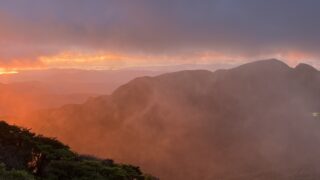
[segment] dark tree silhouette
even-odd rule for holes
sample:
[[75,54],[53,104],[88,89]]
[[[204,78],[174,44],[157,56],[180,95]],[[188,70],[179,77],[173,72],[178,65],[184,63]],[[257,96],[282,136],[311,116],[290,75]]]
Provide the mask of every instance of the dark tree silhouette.
[[113,160],[103,160],[90,156],[82,156],[71,151],[68,147],[57,140],[32,133],[27,129],[9,125],[5,121],[0,121],[0,162],[2,163],[0,167],[0,180],[3,179],[9,180],[13,179],[22,180],[39,179],[59,180],[80,179],[87,180],[91,179],[104,180],[102,179],[119,180],[136,180],[153,179],[153,177],[147,175],[143,175],[139,168],[131,165],[113,163]]

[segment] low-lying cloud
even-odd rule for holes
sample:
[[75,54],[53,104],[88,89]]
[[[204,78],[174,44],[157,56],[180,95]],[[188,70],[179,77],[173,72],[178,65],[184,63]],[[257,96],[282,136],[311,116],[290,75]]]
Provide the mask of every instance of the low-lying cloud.
[[[108,52],[126,54],[126,63],[133,61],[130,57],[139,55],[142,59],[146,58],[151,64],[172,62],[183,63],[190,60],[195,62],[205,54],[220,54],[208,58],[208,62],[251,59],[270,57],[275,57],[289,60],[294,63],[298,61],[307,61],[316,65],[319,54],[320,23],[316,18],[320,16],[319,6],[320,2],[312,0],[301,1],[297,0],[272,0],[266,1],[258,0],[204,0],[200,1],[182,0],[171,1],[141,0],[136,1],[122,0],[79,0],[75,1],[51,0],[37,0],[33,1],[21,0],[3,0],[0,4],[0,55],[1,67],[12,62],[23,64],[42,64],[38,57],[49,57],[66,52],[74,51],[84,53],[95,53]],[[200,54],[198,57],[187,58],[189,54]],[[182,56],[187,56],[186,58],[176,58]],[[92,59],[88,58],[88,63]]]

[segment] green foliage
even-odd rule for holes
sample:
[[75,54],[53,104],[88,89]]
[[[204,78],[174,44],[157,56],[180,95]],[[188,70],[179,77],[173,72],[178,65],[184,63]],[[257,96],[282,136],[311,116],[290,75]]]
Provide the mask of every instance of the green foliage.
[[10,171],[6,170],[5,164],[4,166],[3,162],[1,165],[0,163],[0,180],[35,180],[35,178],[27,172],[22,170],[8,170]]
[[90,156],[79,155],[71,151],[68,146],[65,145],[53,138],[49,138],[31,133],[29,130],[15,126],[11,126],[0,120],[0,162],[5,163],[0,165],[0,180],[31,180],[35,179],[54,180],[89,180],[93,179],[98,180],[144,180],[149,179],[148,177],[143,175],[139,168],[134,166],[122,164],[116,164],[111,160],[103,160]]
[[46,178],[51,180],[68,179],[98,179],[122,180],[140,179],[144,179],[140,172],[139,168],[134,168],[128,165],[125,166],[113,164],[114,165],[108,166],[104,165],[103,161],[97,161],[85,160],[83,161],[52,161],[46,170],[45,174]]

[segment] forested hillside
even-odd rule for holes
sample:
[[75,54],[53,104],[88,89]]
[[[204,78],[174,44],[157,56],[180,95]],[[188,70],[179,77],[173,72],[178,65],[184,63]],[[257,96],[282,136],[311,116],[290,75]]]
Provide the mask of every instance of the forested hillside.
[[116,164],[110,159],[99,159],[95,157],[86,155],[80,155],[70,150],[69,147],[54,139],[35,134],[26,129],[15,126],[8,125],[6,122],[2,121],[0,123],[0,180],[33,180],[37,179],[50,180],[103,180],[146,180],[157,179],[148,175],[144,175],[138,167],[125,164]]

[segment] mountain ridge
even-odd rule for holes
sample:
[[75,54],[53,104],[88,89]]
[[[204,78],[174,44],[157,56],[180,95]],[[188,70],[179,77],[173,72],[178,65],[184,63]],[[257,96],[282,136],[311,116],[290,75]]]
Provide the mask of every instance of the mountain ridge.
[[[320,171],[318,167],[318,152],[320,145],[319,124],[311,114],[320,110],[320,77],[318,71],[301,71],[297,68],[292,68],[280,61],[273,59],[246,64],[232,69],[213,72],[200,70],[171,73],[153,77],[145,77],[137,78],[120,87],[110,95],[92,99],[88,102],[81,105],[71,106],[41,112],[37,117],[30,117],[37,124],[40,119],[44,122],[35,129],[59,137],[81,152],[89,152],[103,156],[113,157],[119,161],[135,163],[159,177],[166,179],[211,179],[215,178],[226,179],[251,179],[255,176],[262,176],[258,179],[292,179],[296,177],[300,169],[307,170],[309,166],[315,169],[302,175],[306,176],[316,176]],[[90,137],[82,137],[81,141],[73,129],[90,134]],[[103,141],[97,141],[94,146],[86,147],[86,143],[93,139],[103,139]],[[159,161],[156,167],[148,162]]]

